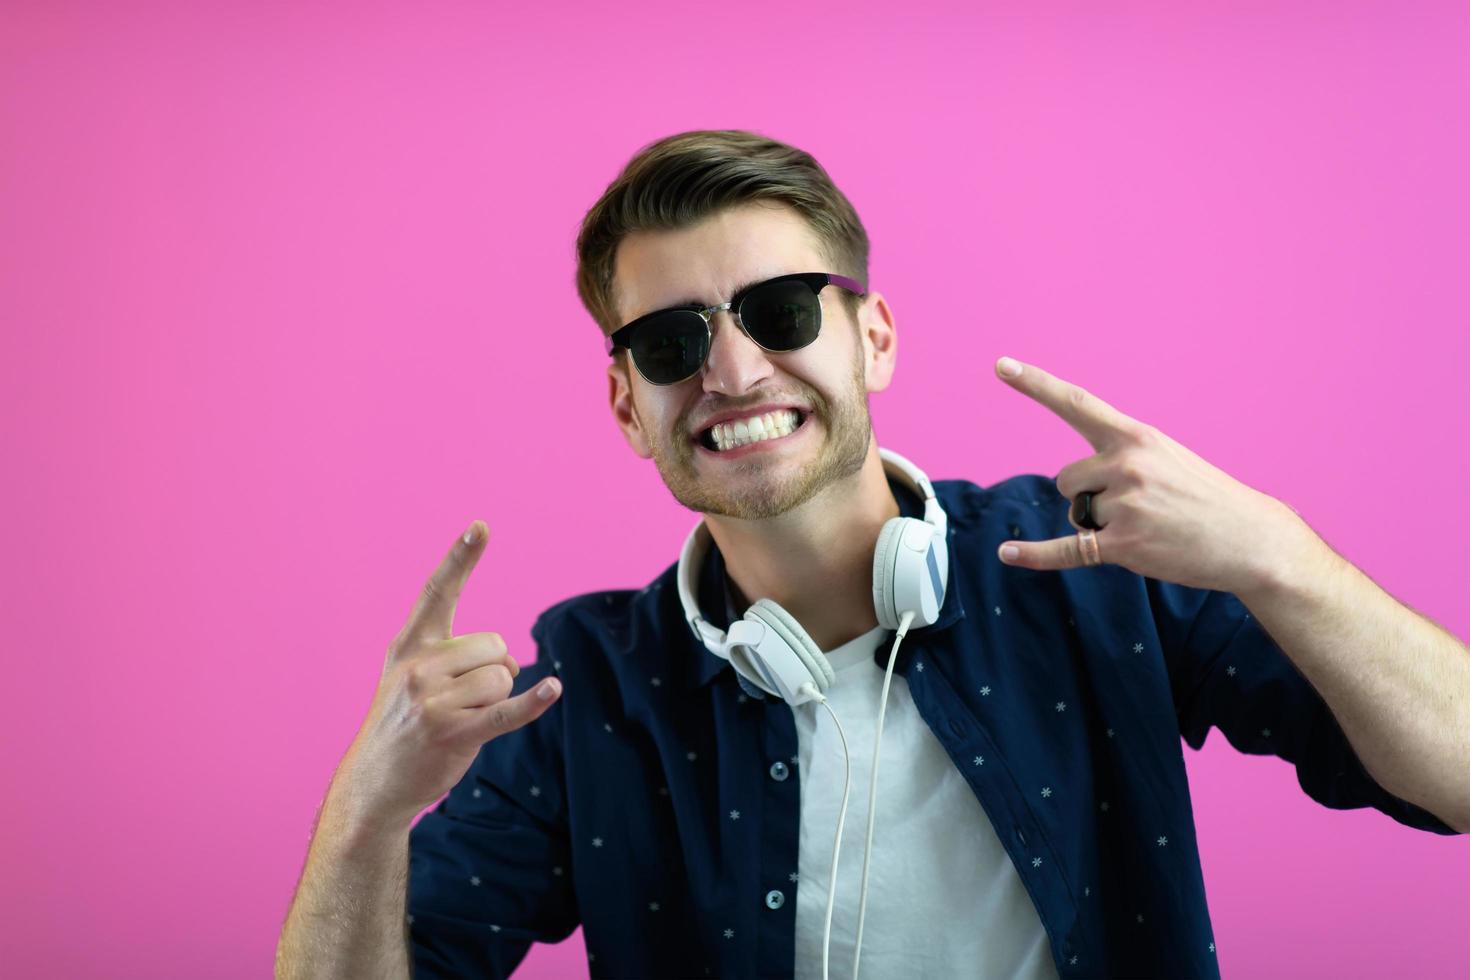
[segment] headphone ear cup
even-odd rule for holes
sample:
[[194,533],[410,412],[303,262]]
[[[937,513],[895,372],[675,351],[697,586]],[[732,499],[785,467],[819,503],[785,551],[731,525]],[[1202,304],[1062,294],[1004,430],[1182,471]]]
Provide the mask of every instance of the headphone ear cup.
[[745,617],[759,620],[784,640],[797,658],[811,675],[819,690],[824,690],[835,682],[835,673],[827,659],[799,623],[779,605],[770,599],[761,598],[746,610]]
[[895,553],[900,541],[906,518],[899,517],[887,520],[880,532],[874,552],[873,579],[873,596],[875,613],[879,623],[885,629],[896,630],[899,625],[899,616],[895,605],[894,576],[896,564]]
[[910,612],[915,614],[910,626],[927,627],[937,621],[947,586],[946,569],[939,568],[941,561],[947,566],[947,544],[931,523],[913,518],[899,517],[886,521],[875,551],[874,584],[875,611],[881,625],[888,629],[898,629],[904,614]]

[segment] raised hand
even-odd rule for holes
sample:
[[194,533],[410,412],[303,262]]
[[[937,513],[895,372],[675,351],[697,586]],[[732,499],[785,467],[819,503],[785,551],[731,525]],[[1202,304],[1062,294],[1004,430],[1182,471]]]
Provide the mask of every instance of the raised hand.
[[478,520],[453,545],[427,582],[404,626],[388,647],[380,683],[364,723],[342,761],[330,792],[354,819],[380,824],[404,826],[462,779],[483,743],[531,722],[548,709],[562,691],[559,679],[550,678],[515,697],[508,697],[519,668],[498,632],[475,632],[456,637],[452,633],[454,610],[465,584],[485,547],[486,529]]
[[[1139,575],[1192,587],[1240,593],[1256,588],[1304,563],[1317,536],[1289,506],[1232,478],[1156,428],[1132,418],[1086,390],[1033,366],[1002,357],[995,366],[1002,380],[1054,413],[1086,439],[1096,453],[1062,467],[1055,481],[1059,492],[1074,503],[1082,491],[1093,491],[1092,517],[1103,529],[1095,531],[1101,562],[1120,565]],[[1078,568],[1086,565],[1077,534],[1045,541],[1005,541],[998,556],[1006,563],[1038,570]],[[1019,549],[1015,558],[1005,555],[1008,545]],[[1080,531],[1073,509],[1068,520]]]

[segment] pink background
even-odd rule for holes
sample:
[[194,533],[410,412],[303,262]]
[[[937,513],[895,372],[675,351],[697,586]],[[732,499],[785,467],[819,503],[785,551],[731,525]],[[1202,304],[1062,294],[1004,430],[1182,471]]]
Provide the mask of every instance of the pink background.
[[[386,647],[449,541],[478,516],[493,536],[460,607],[456,631],[500,630],[523,663],[535,658],[528,627],[542,608],[579,591],[643,585],[671,562],[692,519],[621,439],[606,408],[605,354],[573,287],[573,242],[580,217],[639,146],[685,128],[751,128],[812,151],[857,206],[873,240],[871,283],[895,309],[903,351],[895,385],[871,403],[879,438],[938,477],[991,483],[1021,472],[1050,474],[1091,452],[1079,435],[992,375],[1001,353],[1036,363],[1165,431],[1241,481],[1287,501],[1385,589],[1463,637],[1470,635],[1464,538],[1470,138],[1470,14],[1458,3],[1231,3],[1227,13],[1153,4],[873,4],[591,5],[7,2],[0,14],[0,447],[3,451],[4,839],[0,958],[12,976],[267,976],[318,803],[374,692]],[[1464,976],[1468,841],[1415,832],[1372,810],[1329,811],[1304,796],[1284,761],[1239,755],[1218,734],[1188,758],[1221,971],[1237,977]],[[585,975],[581,936],[532,951],[522,976]]]

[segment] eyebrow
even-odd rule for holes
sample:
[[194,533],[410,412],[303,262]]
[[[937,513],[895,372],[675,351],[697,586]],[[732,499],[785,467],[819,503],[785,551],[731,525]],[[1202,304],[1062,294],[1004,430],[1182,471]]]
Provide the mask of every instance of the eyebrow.
[[[740,284],[724,299],[720,301],[722,303],[752,286],[784,274],[778,273],[773,275],[764,275]],[[658,307],[653,311],[694,306],[702,308],[711,305],[696,297],[684,299],[670,306]]]

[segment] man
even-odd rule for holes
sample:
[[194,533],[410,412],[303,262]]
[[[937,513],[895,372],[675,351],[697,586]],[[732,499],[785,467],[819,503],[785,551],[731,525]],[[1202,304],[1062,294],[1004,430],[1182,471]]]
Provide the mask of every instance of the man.
[[[1448,835],[1470,827],[1470,792],[1462,768],[1470,655],[1459,642],[1395,603],[1324,546],[1289,508],[1230,479],[1171,440],[1034,366],[1001,377],[1075,426],[1099,452],[1050,478],[1025,474],[984,489],[961,479],[934,483],[948,549],[938,614],[898,640],[875,612],[875,549],[887,521],[922,514],[921,495],[879,456],[866,396],[889,386],[897,360],[897,320],[882,294],[867,287],[867,238],[852,207],[808,154],[749,132],[703,130],[645,146],[588,214],[578,241],[578,292],[610,343],[609,407],[632,450],[653,462],[678,502],[701,515],[714,546],[689,566],[699,616],[720,632],[764,601],[777,603],[828,662],[810,675],[826,697],[790,704],[751,669],[738,672],[691,632],[674,565],[643,589],[574,596],[536,620],[537,662],[519,669],[495,633],[452,637],[453,606],[486,540],[478,521],[450,550],[391,649],[377,700],[333,781],[277,957],[281,975],[486,976],[508,975],[533,941],[558,942],[582,925],[592,974],[612,976],[821,976],[830,955],[830,975],[1039,977],[1218,976],[1179,739],[1198,749],[1214,725],[1239,749],[1292,761],[1306,793],[1331,808],[1373,806],[1408,826]],[[874,742],[881,746],[876,813],[868,814]],[[832,884],[838,818],[845,847]],[[848,764],[857,790],[842,810]],[[409,833],[412,817],[449,792]]]

